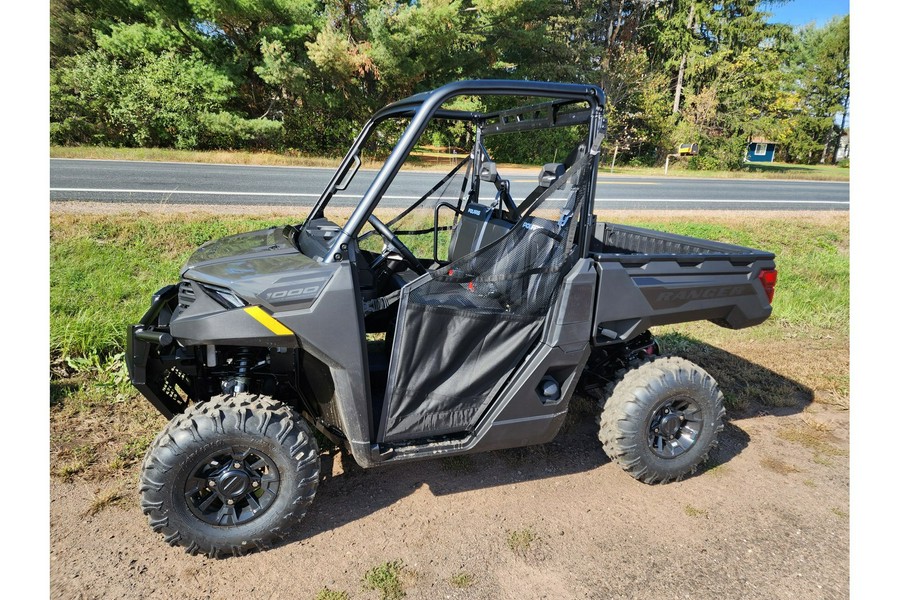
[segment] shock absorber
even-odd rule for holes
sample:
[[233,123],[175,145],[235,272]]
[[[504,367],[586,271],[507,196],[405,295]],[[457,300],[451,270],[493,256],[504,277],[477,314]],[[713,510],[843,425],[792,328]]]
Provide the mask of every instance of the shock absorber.
[[241,347],[236,350],[232,360],[232,365],[236,367],[235,376],[231,379],[223,381],[222,385],[224,393],[241,393],[249,390],[250,380],[249,373],[252,365],[253,353],[251,349],[246,347]]

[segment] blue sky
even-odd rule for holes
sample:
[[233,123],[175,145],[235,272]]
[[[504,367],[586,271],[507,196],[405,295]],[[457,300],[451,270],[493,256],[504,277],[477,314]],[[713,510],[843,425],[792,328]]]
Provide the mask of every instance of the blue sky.
[[814,20],[819,28],[824,25],[833,17],[849,14],[849,0],[793,0],[780,6],[761,6],[762,10],[774,14],[770,21],[775,22],[787,23],[796,26],[805,25]]

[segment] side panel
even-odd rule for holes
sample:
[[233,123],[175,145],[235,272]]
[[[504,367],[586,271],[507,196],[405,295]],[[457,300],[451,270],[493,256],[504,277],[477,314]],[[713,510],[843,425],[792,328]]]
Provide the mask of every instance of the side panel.
[[772,260],[759,260],[746,265],[733,265],[727,260],[709,259],[692,266],[683,266],[675,260],[654,260],[641,266],[628,267],[615,260],[599,260],[596,264],[599,280],[595,315],[594,342],[598,344],[622,341],[627,341],[654,326],[700,320],[710,320],[730,328],[741,328],[759,324],[771,315],[771,306],[759,279],[760,270],[775,267]]
[[[215,301],[201,288],[197,288],[191,302],[183,307],[170,324],[171,335],[184,345],[201,345],[299,348],[301,365],[312,371],[309,386],[314,396],[311,400],[319,404],[323,415],[332,418],[328,425],[340,429],[347,438],[355,455],[362,447],[366,453],[373,435],[368,366],[362,310],[360,304],[354,263],[348,261],[295,272],[256,276],[258,281],[277,291],[288,285],[304,291],[311,287],[315,288],[308,296],[286,293],[283,304],[277,293],[261,293],[261,306],[227,309]],[[308,360],[307,355],[314,357],[314,361]],[[312,275],[316,280],[310,285]]]
[[370,443],[373,438],[373,429],[368,364],[363,316],[358,297],[355,267],[351,262],[336,263],[336,270],[311,308],[275,312],[273,316],[297,334],[303,351],[310,354],[329,368],[333,383],[333,398],[315,398],[318,403],[331,403],[341,422],[336,424],[348,439],[352,452],[358,461],[364,462],[370,451]]

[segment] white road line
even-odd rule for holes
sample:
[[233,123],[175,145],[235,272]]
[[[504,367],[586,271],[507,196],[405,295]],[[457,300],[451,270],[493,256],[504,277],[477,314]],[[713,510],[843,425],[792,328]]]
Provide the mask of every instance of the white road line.
[[[598,185],[644,185],[653,186],[660,185],[660,182],[631,181],[619,181],[597,180]],[[510,179],[511,183],[534,183],[534,179]]]
[[[292,197],[306,197],[317,198],[322,194],[314,193],[288,193],[266,192],[237,192],[215,191],[165,190],[130,189],[72,188],[50,188],[50,191],[67,192],[125,193],[161,194],[174,195],[214,195],[237,196]],[[393,199],[419,199],[420,196],[386,195],[382,198]],[[334,197],[359,199],[363,195],[343,194],[335,194]]]
[[[171,195],[211,195],[234,196],[287,197],[319,198],[320,194],[312,193],[245,192],[181,190],[114,189],[88,188],[50,188],[50,192],[133,193]],[[741,204],[806,204],[849,205],[849,201],[803,200],[727,199],[677,199],[655,198],[609,198],[597,195],[596,200],[603,202],[636,203],[686,203]],[[383,199],[416,200],[421,196],[391,195],[384,195]],[[347,194],[335,194],[335,198],[360,199],[363,195]],[[562,202],[567,198],[550,198],[547,200]]]
[[754,199],[745,200],[733,199],[647,199],[643,198],[631,199],[624,199],[608,198],[600,196],[595,196],[595,200],[602,202],[638,202],[645,203],[649,202],[658,203],[708,203],[731,204],[824,204],[849,205],[849,201],[804,200],[776,200]]

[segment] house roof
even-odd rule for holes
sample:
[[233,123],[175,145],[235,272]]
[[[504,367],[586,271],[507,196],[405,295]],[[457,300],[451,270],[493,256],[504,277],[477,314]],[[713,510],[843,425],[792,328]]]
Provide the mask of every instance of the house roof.
[[777,143],[764,137],[756,136],[751,136],[749,144],[750,143],[758,143],[775,144]]

